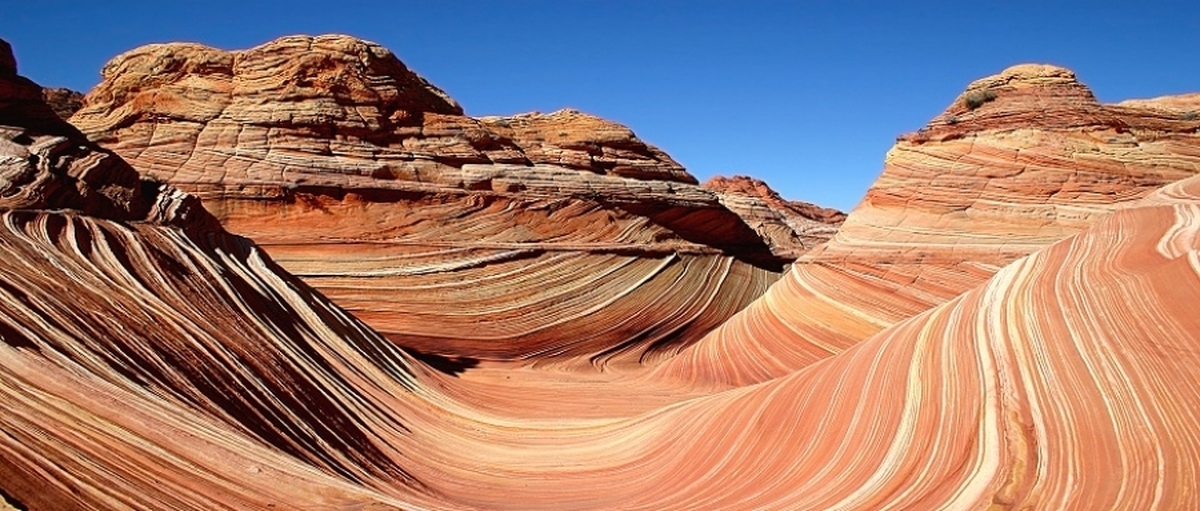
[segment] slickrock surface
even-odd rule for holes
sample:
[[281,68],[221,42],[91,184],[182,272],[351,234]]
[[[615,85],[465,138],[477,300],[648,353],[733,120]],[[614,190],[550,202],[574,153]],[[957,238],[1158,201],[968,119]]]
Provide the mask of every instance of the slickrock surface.
[[[849,350],[762,385],[728,391],[602,428],[595,438],[566,447],[555,442],[555,456],[524,462],[508,497],[519,501],[527,490],[532,501],[583,503],[584,507],[638,509],[915,509],[1034,508],[1071,509],[1188,508],[1198,504],[1193,487],[1197,467],[1194,412],[1200,376],[1194,347],[1200,342],[1200,322],[1189,306],[1200,296],[1200,181],[1194,179],[1170,192],[1175,204],[1139,206],[1113,215],[1081,234],[1008,265],[979,288],[877,334]],[[480,499],[479,506],[506,507],[501,501]],[[545,480],[542,471],[572,466]]]
[[[649,488],[632,507],[830,509],[967,509],[998,508],[1075,509],[1185,508],[1197,506],[1195,422],[1200,322],[1190,308],[1200,296],[1200,182],[1195,178],[1168,191],[1172,204],[1143,206],[1120,211],[1076,236],[1004,267],[981,287],[881,332],[856,346],[781,379],[696,400],[645,420],[662,423],[663,436],[650,436],[628,450],[654,449],[659,458],[638,460],[656,466],[651,474],[671,474],[646,483]],[[719,468],[695,463],[697,459],[721,460]],[[716,445],[736,445],[737,455]]]
[[[321,379],[321,369],[302,369],[286,361],[311,355],[316,338],[332,342],[319,349],[343,349],[338,364],[394,347],[270,262],[247,240],[226,234],[193,196],[143,180],[127,163],[93,145],[51,111],[36,84],[18,76],[8,45],[0,41],[0,224],[0,442],[0,487],[4,502],[30,509],[189,509],[293,507],[338,507],[367,502],[400,503],[363,487],[364,479],[404,476],[391,462],[383,461],[363,428],[354,425],[353,400],[336,402],[303,378]],[[376,369],[390,371],[389,384],[400,385],[407,358],[396,352]],[[381,376],[359,374],[355,380],[334,380],[343,389]]]
[[846,215],[840,211],[800,201],[789,201],[784,199],[764,182],[747,176],[736,175],[731,178],[716,176],[705,182],[702,186],[717,193],[722,203],[737,214],[767,241],[776,255],[794,259],[831,238],[845,220]]
[[[628,128],[572,110],[475,119],[380,46],[342,36],[286,37],[246,51],[229,52],[192,44],[148,45],[115,58],[103,69],[103,82],[86,96],[86,106],[70,120],[94,140],[125,158],[144,173],[199,196],[229,231],[254,239],[278,262],[394,340],[419,351],[472,359],[597,365],[618,361],[641,363],[668,355],[700,337],[764,292],[802,248],[777,251],[735,212],[730,200],[701,187],[671,157],[639,140]],[[806,234],[804,248],[833,233],[824,226]]]
[[[356,394],[376,387],[385,392],[406,392],[397,377],[405,367],[403,354],[372,355],[372,350],[396,349],[279,269],[243,239],[214,233],[199,237],[174,229],[47,211],[0,212],[0,386],[0,487],[31,509],[241,509],[337,507],[372,501],[396,502],[371,490],[364,481],[404,481],[404,474],[372,438],[400,428],[400,424],[363,426]],[[360,360],[374,355],[387,361],[374,367]],[[358,367],[343,374],[334,368]]]
[[[122,162],[42,118],[37,93],[9,67],[0,66],[1,90],[0,173],[35,177],[4,181],[0,195],[23,197],[0,205],[0,499],[37,509],[934,509],[1042,508],[1053,509],[1192,509],[1200,507],[1195,481],[1200,468],[1200,314],[1200,176],[1177,181],[1129,200],[1072,237],[1050,243],[995,270],[980,262],[980,286],[861,338],[861,342],[772,381],[708,394],[612,372],[579,376],[534,367],[473,369],[455,377],[439,364],[466,362],[410,355],[277,265],[253,242],[224,232],[184,192],[131,185]],[[48,158],[44,174],[28,170],[29,143],[56,134],[71,144],[72,158]],[[787,293],[767,294],[786,320],[806,315]],[[107,162],[105,178],[81,170],[80,162]],[[36,202],[32,191],[56,188],[76,189]],[[753,364],[758,353],[737,350],[727,355]],[[747,334],[770,338],[770,329],[748,330]],[[108,198],[93,206],[92,193]]]
[[[718,386],[743,385],[781,376],[845,349],[879,331],[975,287],[1014,259],[1082,230],[1103,217],[1166,184],[1200,172],[1200,121],[1159,106],[1150,109],[1137,104],[1101,105],[1067,69],[1041,65],[1019,65],[973,83],[951,106],[922,130],[900,138],[886,157],[884,171],[832,240],[798,259],[789,272],[761,299],[661,368],[662,375]],[[1154,100],[1157,105],[1194,104],[1194,97]],[[993,98],[972,109],[967,100],[988,91]]]

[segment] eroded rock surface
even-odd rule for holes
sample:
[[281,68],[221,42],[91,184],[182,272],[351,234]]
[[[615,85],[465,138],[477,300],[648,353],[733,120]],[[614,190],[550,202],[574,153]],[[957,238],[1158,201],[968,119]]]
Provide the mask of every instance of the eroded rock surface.
[[[1191,439],[1197,402],[1193,391],[1200,382],[1195,348],[1200,341],[1200,323],[1186,304],[1200,298],[1200,178],[1191,178],[1102,219],[1078,234],[1010,263],[973,290],[883,330],[846,349],[778,379],[698,399],[646,419],[664,433],[630,449],[687,455],[642,458],[623,467],[654,465],[647,473],[675,475],[647,484],[656,490],[632,497],[645,509],[677,502],[727,508],[850,509],[1148,507],[1195,506],[1189,475],[1196,467]],[[784,319],[806,319],[811,312],[789,301],[794,295],[770,293],[766,299]],[[731,350],[725,354],[749,368],[762,363],[759,353]],[[737,456],[715,446],[722,437],[756,456]],[[723,459],[720,468],[695,468],[696,459]],[[758,329],[745,332],[769,340],[779,331]]]
[[43,100],[54,112],[59,117],[66,120],[82,107],[83,94],[77,91],[65,88],[42,88],[42,94]]
[[231,193],[240,185],[280,183],[389,186],[389,180],[456,187],[458,179],[441,173],[469,164],[549,164],[605,175],[629,175],[695,184],[695,180],[665,154],[641,142],[627,128],[574,111],[475,119],[464,116],[461,108],[442,91],[408,69],[387,50],[375,44],[343,36],[297,36],[280,39],[246,51],[229,52],[192,44],[149,45],[114,58],[104,69],[101,84],[88,94],[85,108],[71,120],[94,139],[122,153],[131,153],[131,162],[184,184],[207,185]]
[[43,103],[41,87],[17,75],[10,48],[0,40],[0,279],[0,445],[0,506],[34,509],[264,509],[284,503],[291,507],[399,506],[400,501],[360,486],[364,479],[406,477],[394,462],[385,461],[343,404],[333,401],[312,383],[324,378],[285,360],[299,352],[313,353],[316,338],[339,343],[351,359],[376,347],[393,353],[383,367],[389,384],[404,388],[408,357],[276,265],[248,240],[227,234],[194,196],[140,177],[124,160],[92,144]]
[[[662,368],[663,373],[720,385],[746,384],[778,377],[844,350],[879,331],[974,288],[1013,260],[1075,233],[1165,185],[1200,172],[1200,119],[1189,120],[1176,105],[1192,105],[1195,96],[1102,106],[1070,70],[1046,65],[1019,65],[973,83],[941,114],[918,132],[900,137],[886,156],[884,171],[831,241],[800,257],[791,269],[764,297]],[[747,358],[729,357],[728,353],[754,353]]]
[[740,216],[766,240],[775,254],[794,259],[831,238],[845,220],[846,215],[840,211],[800,201],[789,201],[784,199],[763,181],[746,176],[735,175],[731,178],[716,176],[703,183],[703,187],[717,193],[722,203]]
[[494,360],[562,361],[573,364],[603,364],[613,358],[638,363],[664,356],[693,341],[764,291],[801,249],[778,250],[666,154],[638,139],[629,128],[575,111],[469,118],[455,102],[378,45],[342,36],[286,37],[246,51],[229,52],[192,44],[148,45],[112,59],[72,123],[149,175],[198,195],[230,231],[247,236],[266,248],[278,262],[406,347],[452,356]]
[[[1105,201],[1080,202],[1098,218],[1077,233],[1016,258],[987,236],[933,262],[966,260],[981,285],[861,337],[854,346],[813,360],[787,375],[740,388],[696,390],[698,379],[665,381],[638,374],[544,371],[528,367],[485,368],[449,375],[469,362],[412,353],[397,346],[278,266],[255,243],[223,232],[198,212],[159,219],[151,202],[187,195],[161,188],[153,200],[132,183],[118,158],[71,136],[71,128],[45,119],[11,64],[0,77],[6,115],[0,145],[6,175],[29,160],[22,139],[61,135],[79,155],[54,160],[31,181],[11,181],[0,190],[22,198],[0,205],[0,434],[0,502],[37,509],[764,509],[1199,508],[1194,475],[1200,471],[1200,350],[1200,180],[1197,176]],[[773,369],[746,338],[768,347],[820,319],[845,319],[848,302],[832,302],[831,285],[810,276],[846,274],[842,283],[880,282],[877,288],[859,287],[858,315],[921,293],[936,297],[929,275],[958,286],[957,265],[933,265],[900,296],[890,274],[863,277],[886,263],[878,253],[857,266],[836,258],[839,243],[881,249],[849,236],[813,254],[736,321],[744,336],[725,353],[731,367]],[[495,302],[491,318],[516,326],[534,311],[513,312],[512,303]],[[677,286],[637,300],[692,293],[688,279],[676,276]],[[1189,147],[1175,132],[1158,132],[1170,148]],[[597,277],[579,286],[599,289],[624,279]],[[82,171],[81,160],[110,166],[104,174]],[[707,365],[690,374],[731,379]],[[890,252],[903,276],[906,249]],[[54,186],[77,191],[33,199]],[[501,223],[521,209],[484,217]],[[1178,152],[1162,151],[1161,161],[1180,162]],[[550,278],[561,270],[553,264],[539,264]],[[336,207],[372,207],[339,198]],[[733,261],[697,255],[691,263]],[[905,221],[891,227],[926,234]],[[1085,221],[1054,216],[1049,225]],[[1031,231],[1018,214],[1009,224]],[[1032,241],[1052,237],[1033,229]],[[413,314],[414,322],[442,320]],[[0,50],[0,66],[13,60]],[[711,338],[694,347],[713,349]]]
[[8,43],[0,41],[0,54],[7,54],[7,58],[0,58],[0,209],[76,210],[84,214],[119,220],[150,220],[163,224],[208,228],[217,225],[193,197],[155,182],[142,179],[138,172],[118,157],[90,143],[83,134],[59,118],[43,98],[43,88],[19,75]]

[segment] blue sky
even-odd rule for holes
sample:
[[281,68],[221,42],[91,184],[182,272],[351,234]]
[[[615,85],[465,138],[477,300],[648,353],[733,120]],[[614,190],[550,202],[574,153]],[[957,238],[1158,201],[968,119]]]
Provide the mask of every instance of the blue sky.
[[938,2],[631,0],[388,1],[374,2],[257,1],[152,1],[64,2],[43,0],[5,2],[0,8],[0,36],[13,44],[23,74],[42,84],[86,90],[97,83],[101,66],[115,54],[150,42],[193,41],[229,49],[247,48],[286,34],[345,33],[384,44],[411,67],[455,97],[472,116],[574,108],[627,124],[642,138],[666,150],[701,180],[715,174],[747,174],[764,179],[785,196],[849,210],[882,170],[883,157],[897,135],[917,129],[944,109],[969,82],[1021,62],[1044,62],[1070,67],[1104,102],[1200,90],[1200,2],[1033,2]]

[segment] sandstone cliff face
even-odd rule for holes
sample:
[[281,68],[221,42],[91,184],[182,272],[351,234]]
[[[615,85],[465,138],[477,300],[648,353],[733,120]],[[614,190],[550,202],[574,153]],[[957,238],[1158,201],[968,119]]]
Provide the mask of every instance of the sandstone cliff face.
[[[601,364],[611,359],[642,363],[693,341],[764,291],[794,256],[834,230],[808,227],[803,241],[778,251],[726,205],[729,201],[704,188],[665,153],[639,140],[628,128],[576,111],[470,119],[447,95],[406,68],[393,54],[374,44],[342,36],[287,37],[246,51],[228,52],[191,44],[151,45],[118,56],[105,67],[102,81],[71,121],[94,140],[124,157],[142,172],[199,196],[229,230],[256,240],[283,265],[397,341],[414,349],[482,359],[562,360],[574,364]],[[575,340],[564,344],[563,331]]]
[[840,211],[799,201],[786,201],[763,181],[749,177],[737,175],[731,178],[716,176],[703,183],[703,187],[716,193],[724,205],[736,213],[768,242],[774,254],[793,259],[831,238],[845,219],[846,215]]
[[[1192,104],[1190,97],[1156,101],[1152,109],[1143,104],[1101,105],[1070,70],[1044,65],[1019,65],[973,83],[946,110],[918,132],[901,137],[886,157],[884,171],[832,240],[799,258],[790,272],[761,299],[660,370],[667,374],[723,385],[751,383],[777,377],[849,348],[875,333],[975,287],[1015,259],[1077,232],[1162,186],[1200,172],[1200,121],[1163,105]],[[736,361],[723,355],[730,352],[756,353],[755,362]]]

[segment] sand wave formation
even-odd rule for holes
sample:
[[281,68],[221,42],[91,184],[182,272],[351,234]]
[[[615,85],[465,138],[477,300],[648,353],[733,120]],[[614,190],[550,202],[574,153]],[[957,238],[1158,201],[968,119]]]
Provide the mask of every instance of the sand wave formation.
[[718,387],[746,385],[782,376],[847,349],[871,335],[978,286],[1012,261],[1089,227],[1099,219],[1138,200],[1165,185],[1200,173],[1200,121],[1191,113],[1200,110],[1196,95],[1104,106],[1066,69],[1041,65],[1020,65],[975,82],[925,128],[900,138],[886,157],[884,171],[831,241],[799,257],[789,273],[762,298],[659,370],[663,376]]
[[104,68],[102,81],[71,120],[90,137],[149,175],[200,197],[229,231],[252,238],[282,265],[388,336],[410,348],[449,357],[589,367],[636,365],[659,359],[691,343],[763,293],[794,257],[832,236],[840,216],[787,213],[745,193],[718,193],[702,186],[667,154],[637,138],[629,128],[572,110],[472,119],[459,105],[378,45],[342,36],[287,37],[246,51],[231,52],[190,44],[148,45],[117,57]]
[[[436,193],[390,203],[330,189],[309,197],[333,212],[295,221],[332,232],[318,244],[278,234],[263,245],[225,229],[247,215],[206,211],[198,197],[139,174],[127,161],[89,141],[42,102],[40,88],[16,75],[15,63],[0,50],[0,403],[0,504],[37,509],[982,509],[994,508],[1175,509],[1199,508],[1200,432],[1200,318],[1191,311],[1200,296],[1200,177],[1193,177],[1196,147],[1177,98],[1096,108],[1092,115],[1113,114],[1139,142],[1074,175],[1044,150],[1015,182],[978,176],[1009,171],[972,159],[939,175],[898,155],[933,154],[969,138],[1005,137],[1004,129],[956,132],[992,107],[1013,109],[998,117],[1020,119],[1023,111],[1003,98],[953,107],[923,132],[929,140],[899,142],[880,181],[831,242],[802,256],[783,279],[770,286],[761,260],[683,235],[635,207],[623,217],[597,200],[565,203],[572,213],[543,224],[537,242],[502,240],[529,212],[555,197]],[[380,271],[420,276],[432,291],[402,290],[438,303],[363,319],[377,294],[360,291]],[[385,216],[389,206],[411,229],[411,243],[372,243],[369,230],[336,221],[353,208]],[[1074,80],[1063,69],[1020,67],[979,83],[1055,87]],[[485,312],[506,339],[484,341],[469,319],[428,313],[461,305]],[[556,225],[603,214],[592,242],[553,240]],[[1100,128],[1065,123],[1033,127],[1035,140],[1084,139]],[[487,235],[438,228],[440,216],[469,212]],[[600,355],[637,364],[592,363],[597,370],[565,372],[535,362],[595,361]],[[693,328],[698,342],[655,351],[671,336],[652,327]],[[1012,184],[1058,183],[1047,197],[1006,192]],[[580,304],[538,296],[579,281]],[[320,244],[364,254],[326,267]],[[750,207],[737,231],[767,245]],[[1050,105],[1080,88],[1020,92]],[[794,355],[826,340],[817,331],[847,339],[807,358]],[[257,199],[214,199],[203,204],[251,210]],[[940,192],[888,201],[920,181]],[[733,317],[720,326],[697,323],[712,308]],[[508,294],[489,280],[525,282]],[[480,294],[449,277],[469,274]],[[401,322],[389,335],[368,325]],[[276,253],[293,254],[289,267],[272,260]],[[598,341],[605,329],[630,330]],[[431,88],[422,101],[445,101]],[[579,270],[583,257],[600,276]],[[626,298],[643,309],[619,309]],[[887,208],[905,213],[885,222]]]

